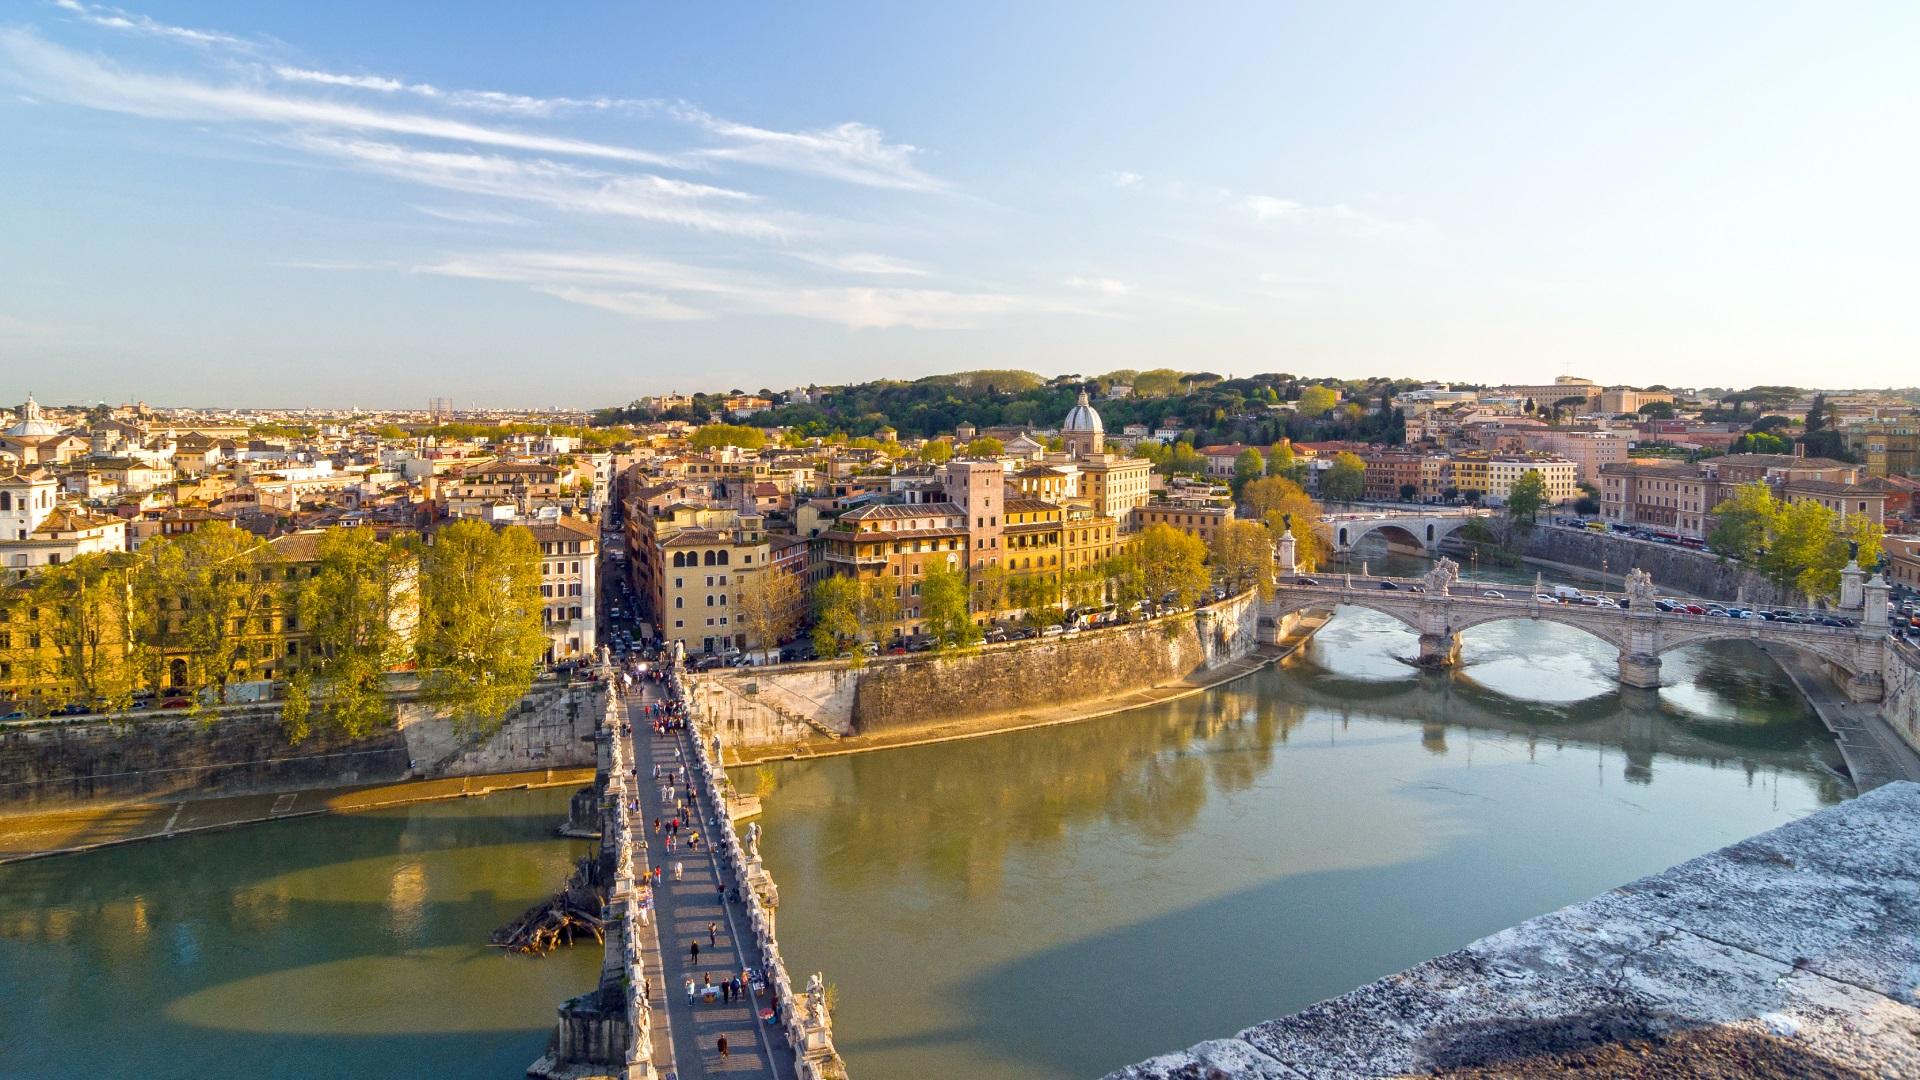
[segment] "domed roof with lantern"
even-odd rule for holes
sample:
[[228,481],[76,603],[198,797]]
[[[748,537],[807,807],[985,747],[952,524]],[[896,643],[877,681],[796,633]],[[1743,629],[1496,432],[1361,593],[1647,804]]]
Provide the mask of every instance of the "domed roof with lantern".
[[1061,429],[1063,433],[1104,433],[1103,421],[1095,408],[1091,405],[1087,391],[1083,388],[1078,395],[1077,403],[1067,413]]
[[57,436],[61,433],[60,427],[42,419],[40,408],[30,393],[21,410],[22,416],[21,420],[1,433],[8,437],[21,438],[45,438]]

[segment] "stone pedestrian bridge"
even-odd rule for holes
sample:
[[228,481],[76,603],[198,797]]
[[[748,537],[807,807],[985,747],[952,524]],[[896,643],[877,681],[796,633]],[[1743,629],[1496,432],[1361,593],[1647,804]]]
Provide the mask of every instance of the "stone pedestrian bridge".
[[1861,702],[1881,700],[1887,637],[1887,584],[1877,575],[1868,583],[1857,566],[1843,574],[1843,612],[1857,627],[1835,627],[1657,611],[1658,590],[1644,570],[1629,573],[1624,592],[1585,594],[1609,602],[1589,604],[1542,599],[1541,589],[1496,582],[1472,582],[1459,579],[1457,565],[1444,557],[1425,577],[1323,576],[1316,585],[1282,582],[1263,605],[1262,620],[1278,620],[1297,610],[1348,605],[1374,610],[1402,622],[1419,635],[1419,664],[1428,667],[1448,667],[1459,661],[1461,632],[1484,623],[1523,619],[1573,627],[1609,643],[1619,651],[1619,678],[1624,685],[1651,689],[1660,686],[1661,655],[1672,650],[1709,641],[1742,640],[1797,649],[1821,661],[1850,699]]
[[1440,542],[1476,518],[1490,517],[1492,511],[1468,508],[1411,511],[1389,510],[1326,514],[1312,524],[1316,532],[1336,554],[1349,553],[1366,538],[1377,534],[1387,541],[1390,548],[1411,550],[1420,554],[1431,554],[1438,550]]

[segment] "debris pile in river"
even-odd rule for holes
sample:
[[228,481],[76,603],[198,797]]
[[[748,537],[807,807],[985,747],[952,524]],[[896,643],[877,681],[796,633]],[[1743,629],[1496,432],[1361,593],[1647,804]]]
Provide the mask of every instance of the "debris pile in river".
[[592,858],[582,858],[564,888],[493,933],[490,944],[524,954],[543,956],[562,944],[571,944],[584,933],[591,933],[596,942],[604,942],[604,924],[601,914],[605,901],[598,888],[589,883],[592,873]]

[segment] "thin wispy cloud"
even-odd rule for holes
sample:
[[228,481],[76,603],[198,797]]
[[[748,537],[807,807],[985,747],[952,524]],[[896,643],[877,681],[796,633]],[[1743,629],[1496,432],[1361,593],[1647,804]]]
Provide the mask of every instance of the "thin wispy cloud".
[[1092,278],[1080,276],[1070,276],[1063,282],[1069,287],[1110,296],[1124,296],[1134,291],[1129,283],[1111,277]]
[[702,157],[815,174],[865,186],[927,192],[943,190],[945,185],[920,170],[914,161],[919,151],[911,145],[887,142],[883,132],[866,124],[850,122],[815,131],[787,132],[772,130],[719,118],[692,107],[680,106],[673,111],[678,117],[732,144],[695,152]]
[[81,21],[94,26],[138,35],[163,39],[203,47],[216,47],[250,52],[261,47],[264,43],[221,32],[169,25],[146,16],[107,6],[88,4],[75,0],[54,0],[54,6],[71,14]]
[[386,76],[341,73],[276,64],[271,69],[273,76],[283,82],[335,87],[384,94],[406,94],[454,107],[534,118],[545,118],[569,112],[624,110],[653,110],[661,107],[661,101],[607,97],[580,98],[570,97],[539,97],[493,90],[444,89],[428,83],[408,82]]
[[457,192],[536,203],[571,212],[634,218],[710,231],[780,240],[797,234],[797,228],[756,209],[741,209],[761,202],[757,196],[740,191],[649,174],[618,174],[551,160],[417,149],[383,141],[307,135],[293,141],[294,146],[342,160],[358,168],[410,182]]
[[[1040,313],[1105,314],[1097,309],[1062,298],[1003,292],[857,286],[829,288],[790,285],[750,273],[721,271],[643,257],[585,252],[500,252],[454,257],[415,268],[426,274],[523,284],[545,294],[647,320],[651,301],[624,303],[622,296],[664,297],[680,307],[713,314],[786,316],[836,324],[851,329],[969,329],[1009,316]],[[672,319],[691,317],[675,312]]]
[[1140,187],[1144,180],[1142,174],[1131,171],[1121,170],[1109,174],[1108,179],[1114,187],[1122,189],[1132,189]]
[[531,224],[530,220],[515,214],[474,208],[421,205],[415,204],[412,209],[429,217],[458,224],[501,226],[518,226]]
[[832,255],[810,252],[789,252],[793,257],[816,266],[845,273],[876,276],[929,276],[929,271],[917,265],[885,255],[870,253],[857,253]]
[[668,155],[601,142],[533,133],[425,114],[378,110],[347,102],[281,94],[250,86],[212,83],[181,77],[130,72],[50,43],[25,29],[0,30],[0,59],[6,60],[6,73],[24,89],[45,98],[101,110],[162,119],[246,121],[306,128],[388,133],[532,152],[674,167],[684,163]]

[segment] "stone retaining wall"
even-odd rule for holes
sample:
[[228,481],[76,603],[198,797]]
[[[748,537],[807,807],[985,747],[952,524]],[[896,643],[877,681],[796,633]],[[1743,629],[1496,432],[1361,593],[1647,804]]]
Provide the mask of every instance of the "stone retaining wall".
[[158,712],[119,722],[104,720],[25,724],[0,728],[0,812],[93,802],[148,801],[261,794],[398,781],[413,776],[435,778],[593,765],[593,714],[590,689],[541,686],[516,707],[498,732],[483,740],[461,735],[451,719],[410,701],[400,705],[398,727],[356,739],[317,734],[295,746],[284,738],[277,706],[231,708],[205,719]]
[[1619,537],[1596,531],[1547,527],[1534,529],[1524,554],[1528,557],[1601,571],[1622,574],[1635,567],[1647,570],[1660,587],[1724,601],[1733,601],[1743,596],[1746,603],[1762,606],[1803,606],[1806,598],[1784,593],[1761,575],[1741,565],[1724,561],[1711,553]]
[[789,743],[826,732],[850,734],[1097,700],[1179,680],[1247,656],[1259,646],[1259,603],[1251,592],[1203,608],[1137,624],[975,648],[957,654],[933,653],[875,658],[862,663],[836,661],[717,672],[695,677],[694,701],[698,716],[713,718],[727,744],[742,747]]
[[1881,703],[1882,713],[1888,725],[1916,750],[1920,752],[1920,650],[1906,644],[1891,644],[1887,647],[1884,680],[1884,696]]

